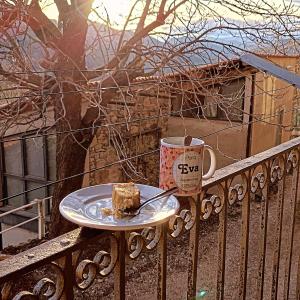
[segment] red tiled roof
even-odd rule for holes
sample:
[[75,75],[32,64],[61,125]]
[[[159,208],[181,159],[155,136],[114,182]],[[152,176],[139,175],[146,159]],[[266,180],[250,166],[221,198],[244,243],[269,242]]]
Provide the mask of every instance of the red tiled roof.
[[[195,67],[187,68],[181,70],[168,73],[150,76],[141,76],[134,79],[131,83],[146,83],[164,81],[168,80],[170,81],[180,78],[181,81],[185,76],[188,80],[191,75],[197,74],[200,80],[200,74],[204,75],[208,72],[211,73],[209,78],[211,78],[213,74],[218,75],[220,71],[227,70],[239,70],[243,68],[247,67],[247,69],[255,69],[248,65],[243,63],[239,58],[235,58],[230,60],[218,62],[218,63],[203,65]],[[99,81],[94,81],[87,84],[94,87],[98,86]],[[208,79],[208,77],[203,77],[203,79]]]
[[210,70],[214,70],[226,68],[230,67],[231,68],[239,68],[243,65],[241,65],[241,60],[238,58],[230,60],[224,61],[218,63],[210,64],[194,67],[188,68],[181,71],[176,71],[164,74],[151,76],[144,76],[138,77],[133,81],[135,82],[139,82],[157,80],[173,78],[179,76],[186,76],[199,72],[204,72]]

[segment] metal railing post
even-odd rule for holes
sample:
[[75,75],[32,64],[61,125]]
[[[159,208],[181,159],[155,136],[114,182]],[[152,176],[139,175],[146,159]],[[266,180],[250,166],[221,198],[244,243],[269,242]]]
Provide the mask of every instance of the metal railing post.
[[25,205],[18,207],[6,212],[0,214],[0,218],[4,218],[3,217],[27,208],[31,208],[36,205],[37,205],[37,216],[20,223],[19,223],[4,230],[1,229],[1,221],[0,224],[0,251],[2,248],[2,234],[9,231],[22,226],[33,221],[38,220],[38,235],[39,239],[45,238],[46,228],[45,222],[46,218],[46,203],[44,203],[48,200],[51,200],[51,196],[46,198],[40,199],[36,199],[29,203]]
[[45,199],[37,199],[38,213],[38,238],[41,239],[45,237],[45,203]]
[[157,287],[157,300],[167,300],[166,289],[167,267],[167,223],[163,223],[165,224],[160,225],[161,235],[159,242],[157,246],[157,262],[158,268]]
[[114,299],[117,300],[125,300],[125,285],[126,281],[125,274],[125,266],[126,246],[126,241],[125,232],[121,231],[117,233],[118,239],[118,259],[115,266],[114,273]]
[[[3,250],[3,237],[2,233],[0,235],[0,251]],[[2,224],[0,220],[0,231],[1,233],[2,231]]]
[[194,225],[190,231],[189,242],[189,248],[188,271],[188,284],[187,299],[195,299],[196,295],[197,283],[197,278],[198,256],[199,241],[200,231],[200,213],[201,199],[203,195],[200,198],[200,194],[196,194],[193,198],[194,203],[191,208],[191,211],[195,218]]

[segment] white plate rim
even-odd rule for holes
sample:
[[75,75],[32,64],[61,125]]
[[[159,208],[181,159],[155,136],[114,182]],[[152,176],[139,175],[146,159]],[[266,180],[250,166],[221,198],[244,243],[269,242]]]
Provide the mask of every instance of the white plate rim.
[[[72,196],[76,192],[92,188],[95,188],[103,186],[111,186],[119,183],[107,183],[105,184],[100,184],[82,188],[73,192],[69,194],[63,198],[59,205],[59,210],[62,216],[69,221],[78,225],[82,227],[94,228],[94,229],[114,231],[126,231],[138,229],[142,229],[147,227],[156,226],[162,224],[166,222],[179,211],[180,205],[178,199],[173,195],[169,196],[175,200],[176,206],[172,214],[168,215],[164,218],[143,224],[123,225],[117,224],[113,224],[108,225],[104,224],[99,224],[92,222],[83,222],[79,220],[73,218],[63,210],[63,203],[65,199]],[[158,193],[165,191],[157,187],[148,185],[140,184],[136,184],[137,186],[141,186],[154,188],[158,190]]]

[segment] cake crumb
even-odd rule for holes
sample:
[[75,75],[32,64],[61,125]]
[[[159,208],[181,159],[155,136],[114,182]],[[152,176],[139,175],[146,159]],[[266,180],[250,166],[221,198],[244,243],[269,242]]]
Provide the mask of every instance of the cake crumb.
[[113,214],[113,210],[109,208],[102,208],[101,210],[104,216],[109,216]]

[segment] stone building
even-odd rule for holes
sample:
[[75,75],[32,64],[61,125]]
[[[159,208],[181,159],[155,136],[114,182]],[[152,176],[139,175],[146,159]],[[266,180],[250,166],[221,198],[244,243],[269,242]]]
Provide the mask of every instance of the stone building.
[[[147,84],[146,81],[143,85],[139,84],[136,88],[131,89],[130,92],[124,92],[114,101],[109,104],[108,114],[106,117],[106,123],[111,124],[119,124],[121,125],[108,126],[99,128],[93,141],[89,149],[88,157],[86,163],[86,169],[90,171],[94,169],[98,169],[122,159],[126,161],[120,164],[115,164],[107,168],[91,172],[85,178],[85,185],[93,185],[102,183],[132,181],[153,185],[158,185],[159,171],[159,153],[157,150],[159,147],[160,138],[166,134],[168,117],[171,107],[171,95],[167,91],[155,84]],[[125,158],[136,157],[127,161]]]

